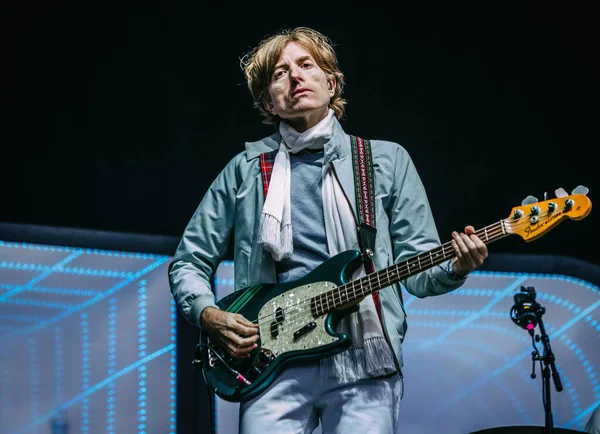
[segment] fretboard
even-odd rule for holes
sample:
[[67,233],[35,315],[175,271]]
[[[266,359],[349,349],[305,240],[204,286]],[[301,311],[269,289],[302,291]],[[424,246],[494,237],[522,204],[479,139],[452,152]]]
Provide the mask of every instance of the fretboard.
[[[349,304],[367,295],[389,286],[442,263],[454,257],[455,253],[450,241],[436,248],[413,257],[405,261],[393,265],[385,269],[371,273],[361,278],[347,283],[314,297],[311,301],[314,316],[319,316]],[[502,220],[493,224],[478,230],[475,233],[486,245],[508,235],[505,228],[506,221]]]

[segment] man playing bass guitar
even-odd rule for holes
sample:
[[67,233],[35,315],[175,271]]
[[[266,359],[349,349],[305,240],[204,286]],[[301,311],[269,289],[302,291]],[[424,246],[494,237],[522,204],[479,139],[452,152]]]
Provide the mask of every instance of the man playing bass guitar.
[[[360,209],[356,206],[355,175],[351,147],[352,139],[341,126],[346,102],[342,97],[344,78],[330,39],[310,28],[295,28],[267,37],[241,61],[255,108],[276,131],[270,136],[247,144],[244,151],[235,156],[212,183],[185,230],[169,270],[171,290],[181,312],[189,322],[200,327],[232,359],[250,358],[261,340],[258,322],[217,306],[210,282],[233,236],[236,291],[257,284],[283,283],[298,280],[332,257],[347,250],[359,250]],[[349,337],[349,347],[335,354],[287,365],[261,394],[240,403],[240,432],[246,434],[283,433],[311,433],[320,421],[323,433],[397,433],[401,385],[402,343],[406,327],[401,288],[418,297],[442,295],[463,286],[466,276],[482,264],[488,254],[487,246],[474,233],[474,228],[468,225],[463,233],[452,233],[452,259],[355,301],[355,309],[337,324],[337,329]],[[377,222],[373,248],[366,253],[375,270],[380,270],[441,245],[423,184],[407,151],[396,143],[372,139],[369,144],[373,173],[373,220]],[[370,271],[360,267],[357,273]]]

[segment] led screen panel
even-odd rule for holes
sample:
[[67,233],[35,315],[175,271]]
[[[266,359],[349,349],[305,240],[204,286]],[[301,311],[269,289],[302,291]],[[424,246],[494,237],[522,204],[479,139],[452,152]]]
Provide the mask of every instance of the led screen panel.
[[170,257],[141,252],[128,252],[9,242],[0,241],[0,433],[175,433],[176,418],[176,312],[168,286],[167,269]]

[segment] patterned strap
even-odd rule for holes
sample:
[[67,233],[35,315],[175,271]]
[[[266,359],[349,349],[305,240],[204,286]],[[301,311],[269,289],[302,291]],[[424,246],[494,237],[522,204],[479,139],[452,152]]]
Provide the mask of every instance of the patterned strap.
[[352,155],[354,171],[357,207],[359,211],[359,223],[363,223],[368,226],[374,228],[376,227],[375,205],[373,183],[372,160],[370,141],[359,138],[351,135]]
[[[375,246],[376,220],[373,180],[374,182],[370,141],[355,136],[351,136],[351,143],[357,208],[359,213],[359,245],[363,254],[365,267],[367,274],[375,272],[373,261],[373,257]],[[378,292],[373,292],[372,296],[380,321],[383,325],[380,296]]]
[[277,154],[278,150],[274,150],[274,151],[262,153],[259,157],[260,159],[260,166],[263,183],[263,187],[264,197],[266,198],[268,191],[272,173],[274,161]]

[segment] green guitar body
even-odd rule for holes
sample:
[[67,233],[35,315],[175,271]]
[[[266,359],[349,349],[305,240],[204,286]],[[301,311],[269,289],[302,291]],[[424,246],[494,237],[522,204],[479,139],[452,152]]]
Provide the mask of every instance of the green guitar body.
[[[207,385],[214,393],[226,401],[235,402],[245,401],[256,397],[269,387],[283,368],[301,361],[319,359],[342,351],[350,345],[349,336],[335,332],[338,323],[345,316],[355,311],[355,307],[315,316],[313,298],[329,291],[350,281],[352,274],[361,263],[360,252],[356,250],[348,250],[331,258],[300,279],[282,284],[258,284],[235,292],[216,302],[220,309],[239,314],[259,325],[259,335],[258,348],[252,352],[250,358],[231,358],[201,329],[199,344],[196,348],[195,364],[202,372]],[[239,379],[238,372],[245,380]]]

